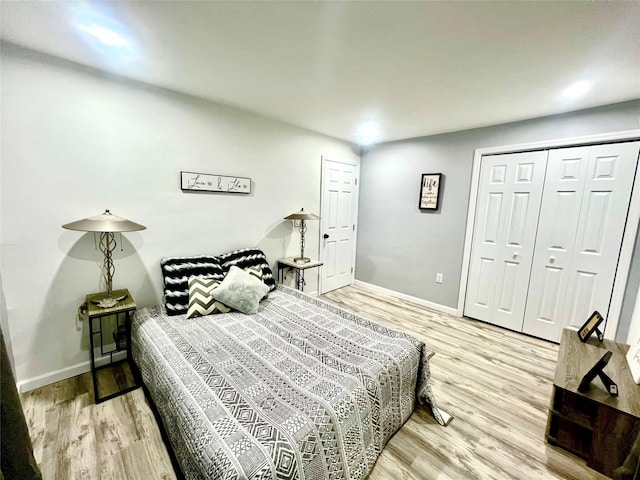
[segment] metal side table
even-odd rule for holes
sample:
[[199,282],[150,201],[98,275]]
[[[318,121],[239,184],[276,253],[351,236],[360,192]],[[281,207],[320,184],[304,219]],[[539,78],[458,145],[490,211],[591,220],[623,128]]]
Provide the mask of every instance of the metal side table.
[[[87,295],[86,299],[90,338],[91,369],[93,382],[94,397],[96,404],[133,390],[139,387],[140,383],[136,368],[132,361],[131,348],[131,317],[136,308],[136,304],[127,289],[113,291],[111,297],[116,298],[125,297],[112,307],[106,308],[99,307],[96,303],[108,296],[105,292]],[[124,362],[129,365],[132,379],[127,379],[130,384],[106,395],[99,397],[98,371],[113,367]],[[115,330],[106,328],[109,323],[107,318],[115,315]],[[96,351],[98,347],[101,355],[96,359]]]
[[304,292],[304,286],[306,283],[304,277],[305,270],[320,267],[324,263],[316,260],[311,260],[305,263],[298,263],[291,257],[284,258],[278,259],[277,263],[278,275],[278,281],[283,284],[286,274],[286,270],[291,269],[295,270],[297,275],[296,279],[297,289]]

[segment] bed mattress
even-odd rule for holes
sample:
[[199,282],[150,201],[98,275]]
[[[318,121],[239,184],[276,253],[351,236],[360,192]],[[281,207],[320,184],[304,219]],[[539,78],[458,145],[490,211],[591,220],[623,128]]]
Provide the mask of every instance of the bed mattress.
[[431,405],[437,420],[442,423],[431,389],[427,350],[423,343],[407,334],[387,328],[325,302],[280,285],[262,301],[257,315],[246,315],[236,312],[187,319],[185,315],[167,316],[162,307],[141,308],[136,312],[132,327],[132,353],[148,391],[159,412],[176,457],[186,479],[362,479],[368,474],[386,443],[413,412],[416,398]]

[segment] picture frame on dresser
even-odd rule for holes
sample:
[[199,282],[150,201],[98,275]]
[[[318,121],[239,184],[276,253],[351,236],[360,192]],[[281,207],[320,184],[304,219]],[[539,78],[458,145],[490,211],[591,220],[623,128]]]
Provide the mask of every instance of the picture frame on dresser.
[[583,325],[578,331],[578,335],[580,339],[583,343],[587,341],[591,335],[595,332],[600,342],[602,342],[604,338],[603,334],[598,328],[604,319],[598,311],[594,311],[591,315]]

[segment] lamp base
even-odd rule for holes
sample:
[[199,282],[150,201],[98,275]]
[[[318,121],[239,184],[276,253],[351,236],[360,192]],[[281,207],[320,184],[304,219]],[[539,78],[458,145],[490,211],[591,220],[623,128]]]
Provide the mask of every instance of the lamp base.
[[99,300],[95,300],[92,302],[98,306],[98,307],[103,308],[110,308],[114,306],[121,301],[127,297],[127,295],[124,295],[120,297],[115,298],[110,295],[107,296]]
[[305,264],[310,262],[312,260],[308,257],[294,257],[293,259],[295,263]]

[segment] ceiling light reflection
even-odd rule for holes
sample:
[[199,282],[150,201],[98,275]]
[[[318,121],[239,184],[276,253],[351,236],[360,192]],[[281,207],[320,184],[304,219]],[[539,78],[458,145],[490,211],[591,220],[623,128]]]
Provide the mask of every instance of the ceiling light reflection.
[[131,33],[125,25],[116,19],[115,14],[105,9],[107,5],[94,4],[84,2],[73,5],[72,16],[74,26],[84,42],[89,45],[92,49],[111,62],[126,63],[138,59],[139,55]]
[[105,44],[108,45],[119,47],[125,46],[129,44],[129,42],[119,34],[103,26],[96,24],[89,24],[91,25],[79,26],[80,28]]
[[571,85],[563,91],[562,96],[567,99],[575,99],[585,95],[592,87],[592,83],[587,81],[578,81]]

